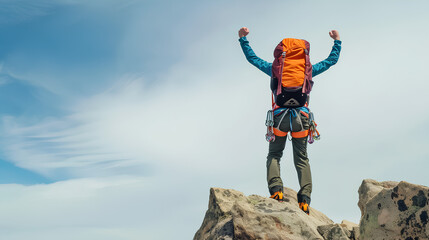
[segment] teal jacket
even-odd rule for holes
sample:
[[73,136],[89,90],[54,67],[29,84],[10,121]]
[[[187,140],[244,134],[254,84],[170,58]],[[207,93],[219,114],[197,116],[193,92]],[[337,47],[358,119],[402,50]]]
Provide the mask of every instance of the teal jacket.
[[[256,55],[250,46],[248,41],[246,37],[243,37],[239,39],[240,44],[245,55],[247,60],[253,65],[271,77],[272,73],[272,64],[256,56]],[[325,71],[337,63],[340,54],[341,48],[341,40],[335,40],[330,54],[328,58],[316,64],[312,65],[312,77],[314,77]]]

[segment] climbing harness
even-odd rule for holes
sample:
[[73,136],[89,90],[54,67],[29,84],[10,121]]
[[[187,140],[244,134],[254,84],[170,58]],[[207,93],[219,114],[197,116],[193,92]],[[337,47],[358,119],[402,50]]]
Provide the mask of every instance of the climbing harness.
[[[290,121],[289,120],[291,132],[296,132],[303,131],[304,129],[302,122],[302,120],[300,116],[297,112],[297,109],[295,108],[286,108],[282,114],[284,114],[283,115],[279,121],[279,122],[276,128],[280,129],[279,128],[280,126],[283,121],[284,117],[286,116],[288,112],[291,112]],[[298,122],[299,122],[301,128],[298,130],[296,130],[294,131],[292,123],[292,119],[294,118],[298,118]]]
[[[285,116],[290,112],[289,118],[290,130],[291,134],[287,133],[288,140],[291,141],[292,133],[297,132],[305,131],[300,113],[306,116],[309,120],[308,139],[308,143],[311,144],[316,140],[320,140],[320,134],[317,128],[317,124],[314,120],[314,114],[306,107],[302,107],[298,108],[283,108],[271,110],[268,110],[265,124],[267,127],[267,132],[265,136],[268,142],[274,142],[275,140],[274,128],[279,129],[281,124],[285,120]],[[294,129],[292,122],[293,118],[297,118],[297,123],[298,121],[300,129]],[[278,123],[274,127],[274,116],[278,116],[277,115],[281,116]]]
[[[276,105],[274,99],[274,94],[272,94],[272,109],[268,110],[265,124],[267,127],[267,132],[265,136],[267,142],[274,142],[275,140],[274,128],[278,129],[283,121],[286,115],[290,112],[289,122],[290,126],[290,132],[299,132],[304,131],[304,127],[302,121],[300,113],[303,113],[309,120],[308,139],[308,143],[312,144],[316,140],[320,140],[320,132],[316,129],[317,125],[314,119],[314,114],[306,106],[295,108],[275,108]],[[292,119],[297,118],[298,122],[300,125],[300,129],[293,129]],[[282,114],[282,115],[276,127],[274,127],[274,116],[280,115],[278,114]],[[288,140],[292,140],[289,137],[289,133],[287,133]]]

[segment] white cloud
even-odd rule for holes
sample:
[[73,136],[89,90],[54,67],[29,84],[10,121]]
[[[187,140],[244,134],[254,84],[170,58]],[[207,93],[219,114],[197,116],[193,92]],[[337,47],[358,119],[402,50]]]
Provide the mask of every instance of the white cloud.
[[[183,88],[174,83],[163,85],[159,88],[147,92],[140,79],[132,80],[117,88],[83,101],[76,108],[76,113],[61,119],[48,119],[43,123],[27,127],[22,127],[16,124],[13,118],[4,119],[8,146],[6,150],[10,159],[20,166],[54,177],[56,171],[64,168],[70,169],[71,177],[93,175],[94,171],[84,171],[96,167],[99,172],[120,167],[134,167],[157,160],[161,165],[170,164],[176,165],[191,164],[202,167],[216,167],[220,160],[203,162],[197,160],[211,151],[211,158],[217,157],[226,163],[230,160],[225,155],[225,150],[236,156],[230,146],[236,141],[232,137],[240,131],[237,126],[249,129],[253,128],[251,123],[263,122],[263,116],[257,117],[257,113],[247,112],[254,117],[240,119],[238,113],[251,110],[250,106],[242,108],[240,103],[235,101],[236,95],[241,89],[240,83],[234,83],[229,86],[219,85],[219,81],[212,77],[207,77],[205,84],[197,83],[198,79],[189,80],[196,83]],[[262,95],[257,90],[247,89],[248,94]],[[261,107],[264,112],[263,104],[253,104]],[[263,140],[263,127],[260,132]],[[188,79],[183,79],[185,86]]]
[[[0,200],[0,210],[2,214],[0,218],[0,238],[9,240],[22,239],[43,239],[47,240],[62,239],[74,239],[109,240],[124,239],[128,240],[141,239],[168,239],[174,236],[174,231],[182,237],[191,238],[196,230],[188,227],[190,217],[186,215],[193,206],[204,199],[194,199],[194,201],[180,202],[180,199],[174,199],[163,193],[156,195],[152,194],[154,187],[154,182],[145,178],[121,176],[112,178],[94,178],[64,181],[46,185],[23,186],[19,185],[0,185],[0,192],[3,197]],[[172,189],[170,194],[176,194],[179,192]],[[167,227],[170,231],[165,231]]]

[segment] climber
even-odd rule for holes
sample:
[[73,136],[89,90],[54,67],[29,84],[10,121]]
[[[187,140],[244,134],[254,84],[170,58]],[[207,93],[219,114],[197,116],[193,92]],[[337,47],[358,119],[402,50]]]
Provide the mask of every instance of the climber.
[[[283,184],[280,174],[280,162],[286,142],[289,130],[291,132],[294,163],[297,172],[300,188],[297,196],[299,207],[309,215],[309,205],[311,200],[312,182],[309,160],[307,154],[307,140],[312,114],[308,108],[309,93],[313,84],[312,78],[327,70],[332,66],[337,63],[341,49],[341,43],[338,31],[334,30],[329,32],[330,37],[335,40],[331,52],[328,58],[316,64],[311,65],[309,59],[309,44],[305,40],[297,39],[284,39],[276,48],[274,53],[275,59],[272,64],[256,56],[250,45],[246,37],[249,33],[248,28],[244,27],[238,31],[240,44],[246,58],[250,63],[271,77],[271,88],[273,95],[272,125],[273,131],[272,139],[268,134],[269,147],[266,165],[267,169],[267,179],[269,191],[272,198],[282,202],[284,198],[283,191]],[[300,83],[294,87],[290,88],[283,81],[288,77],[296,75],[297,69],[302,72],[302,79]],[[297,61],[301,61],[301,65],[293,66]],[[294,96],[290,97],[291,88]],[[292,54],[292,60],[288,60]]]

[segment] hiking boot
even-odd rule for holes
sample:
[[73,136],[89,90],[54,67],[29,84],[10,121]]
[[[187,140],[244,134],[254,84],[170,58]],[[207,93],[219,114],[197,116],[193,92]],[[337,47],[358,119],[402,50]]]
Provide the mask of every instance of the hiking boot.
[[278,202],[283,202],[284,200],[284,196],[283,192],[279,191],[277,192],[275,192],[272,196],[271,194],[270,198],[280,201]]
[[299,208],[304,211],[308,216],[309,214],[309,205],[311,200],[308,196],[299,194],[298,193],[297,198],[298,198]]
[[309,205],[304,201],[305,202],[300,202],[299,204],[299,208],[304,211],[308,216],[309,214]]

